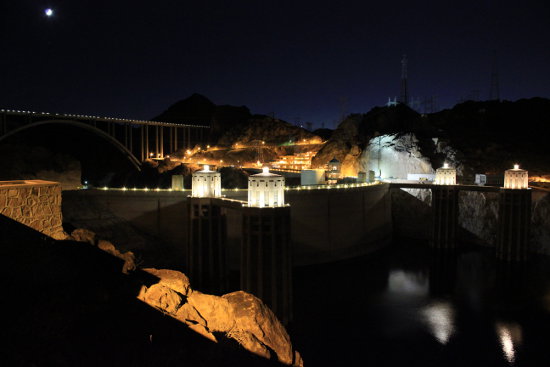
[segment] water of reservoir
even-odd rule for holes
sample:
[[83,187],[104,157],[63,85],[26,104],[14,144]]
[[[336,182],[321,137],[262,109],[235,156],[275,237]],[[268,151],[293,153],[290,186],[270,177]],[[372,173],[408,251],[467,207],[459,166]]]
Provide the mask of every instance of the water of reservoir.
[[550,366],[550,258],[537,255],[522,267],[511,267],[494,260],[494,249],[478,247],[464,248],[454,256],[432,252],[426,246],[401,243],[358,259],[332,264],[295,269],[294,322],[290,329],[294,345],[302,354],[306,366],[485,366]]

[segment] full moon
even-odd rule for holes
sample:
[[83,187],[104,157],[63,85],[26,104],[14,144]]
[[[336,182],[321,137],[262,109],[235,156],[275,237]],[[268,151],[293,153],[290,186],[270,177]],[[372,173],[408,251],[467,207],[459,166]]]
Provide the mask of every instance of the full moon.
[[48,8],[44,10],[45,15],[49,17],[51,17],[52,16],[54,12],[53,13],[53,9],[49,8]]

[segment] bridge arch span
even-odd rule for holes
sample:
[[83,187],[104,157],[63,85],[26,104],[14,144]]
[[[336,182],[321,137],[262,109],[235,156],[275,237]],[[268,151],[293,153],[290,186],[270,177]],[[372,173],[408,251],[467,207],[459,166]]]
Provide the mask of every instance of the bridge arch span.
[[21,126],[6,133],[0,137],[0,142],[5,139],[22,131],[43,125],[52,124],[61,124],[73,126],[81,128],[91,132],[97,135],[110,143],[122,153],[132,164],[139,171],[141,171],[141,162],[133,155],[131,151],[120,142],[105,132],[91,125],[76,121],[68,120],[57,120],[49,120],[33,122],[32,123]]

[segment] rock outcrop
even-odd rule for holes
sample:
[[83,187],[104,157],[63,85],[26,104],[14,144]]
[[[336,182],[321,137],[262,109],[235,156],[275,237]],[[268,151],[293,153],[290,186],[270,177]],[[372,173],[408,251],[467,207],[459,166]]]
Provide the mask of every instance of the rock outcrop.
[[130,251],[122,252],[117,249],[112,243],[103,239],[98,239],[95,233],[89,230],[80,228],[72,232],[69,239],[80,242],[85,242],[97,247],[102,250],[124,261],[122,271],[125,275],[136,269],[136,259],[134,253]]
[[238,291],[220,296],[208,295],[192,289],[185,274],[173,270],[148,268],[143,270],[159,279],[158,283],[148,286],[143,285],[139,295],[139,299],[186,324],[190,328],[213,341],[218,342],[226,338],[236,340],[244,349],[268,359],[275,359],[287,365],[302,366],[303,362],[298,352],[293,349],[289,336],[284,327],[269,308],[258,298],[246,292]]
[[[356,176],[359,171],[373,170],[380,175],[379,161],[385,164],[385,171],[396,167],[395,172],[381,173],[385,178],[396,175],[403,176],[403,169],[410,168],[420,169],[420,174],[430,170],[433,162],[438,163],[443,154],[438,154],[435,143],[430,137],[435,136],[435,130],[426,126],[426,121],[417,113],[404,105],[399,105],[395,107],[374,108],[366,114],[353,114],[347,117],[332,134],[326,144],[321,148],[311,162],[314,167],[322,167],[335,156],[342,164],[342,172],[344,176]],[[416,159],[413,163],[409,162],[411,157]]]
[[[157,280],[152,284],[142,285],[138,297],[141,301],[186,324],[189,328],[214,342],[221,342],[227,340],[233,340],[245,349],[267,359],[275,359],[284,364],[298,366],[303,366],[303,362],[299,353],[293,349],[289,336],[284,327],[271,310],[259,299],[251,294],[241,291],[234,292],[220,296],[211,295],[192,289],[188,277],[184,274],[178,271],[167,269],[145,268],[141,270],[153,276]],[[85,229],[76,229],[71,234],[71,240],[88,243],[125,261],[121,272],[127,274],[137,269],[135,257],[131,251],[124,252],[120,251],[111,243],[101,239],[92,231]]]

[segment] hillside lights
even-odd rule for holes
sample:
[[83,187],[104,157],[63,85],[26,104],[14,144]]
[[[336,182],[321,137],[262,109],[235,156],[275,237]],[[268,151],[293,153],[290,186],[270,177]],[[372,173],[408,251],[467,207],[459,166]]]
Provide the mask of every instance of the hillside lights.
[[504,188],[509,189],[528,189],[528,171],[519,168],[519,164],[514,164],[513,169],[506,170],[504,177]]

